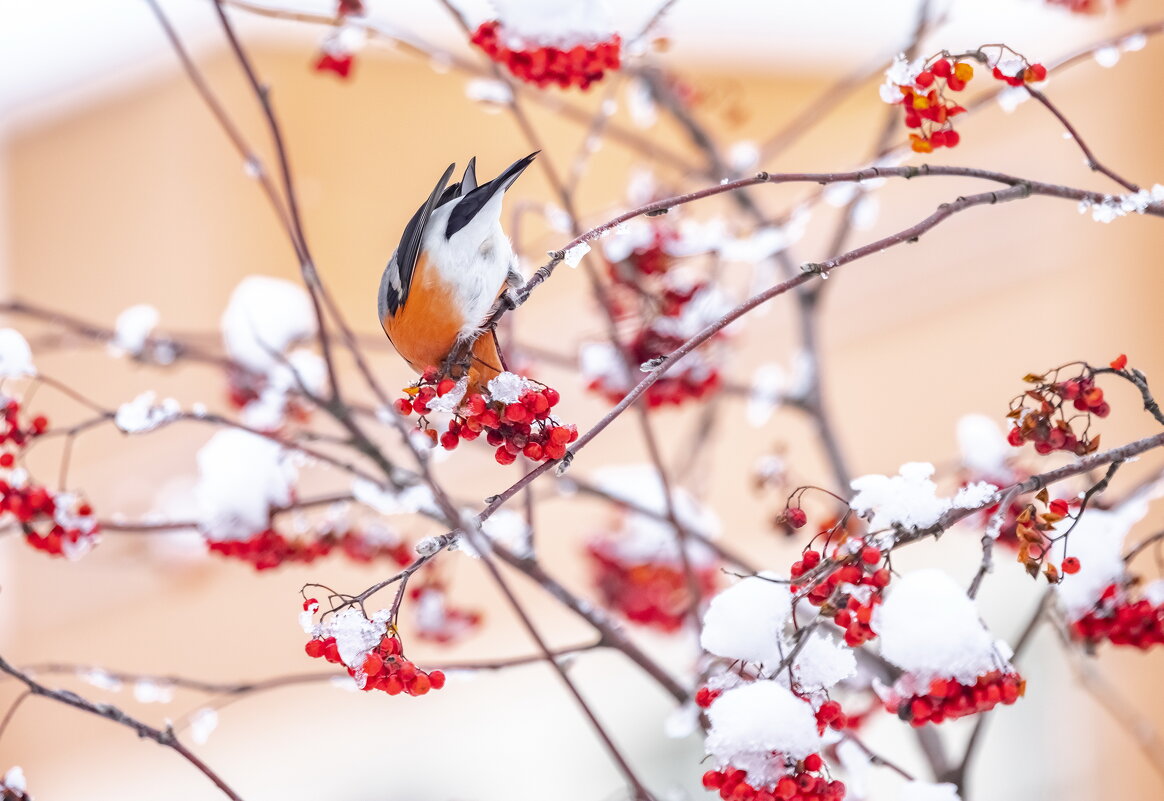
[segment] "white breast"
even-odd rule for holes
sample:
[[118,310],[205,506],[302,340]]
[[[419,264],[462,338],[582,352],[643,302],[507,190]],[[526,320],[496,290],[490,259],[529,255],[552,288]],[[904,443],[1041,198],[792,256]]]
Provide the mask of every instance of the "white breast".
[[441,276],[453,289],[455,302],[466,320],[461,334],[468,334],[477,330],[491,309],[515,259],[511,243],[503,231],[500,222],[502,197],[500,193],[489,201],[471,221],[449,239],[444,238],[449,215],[459,200],[448,203],[434,211],[426,228],[422,245]]

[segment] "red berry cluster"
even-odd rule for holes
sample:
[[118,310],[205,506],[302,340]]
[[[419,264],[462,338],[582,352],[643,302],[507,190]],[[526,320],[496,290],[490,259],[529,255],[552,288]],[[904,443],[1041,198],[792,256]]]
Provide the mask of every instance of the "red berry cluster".
[[816,710],[815,714],[817,721],[818,730],[822,735],[827,727],[839,731],[851,726],[858,721],[852,720],[845,715],[840,704],[832,699],[825,702]]
[[[595,570],[595,582],[605,605],[621,614],[632,622],[648,626],[667,632],[674,632],[680,628],[691,604],[688,582],[682,565],[674,560],[630,563],[614,549],[609,541],[601,540],[588,544],[587,551]],[[712,562],[691,565],[702,595],[706,597],[715,593],[719,571],[719,563]]]
[[[1028,374],[1024,380],[1037,386],[1012,400],[1007,417],[1014,421],[1006,439],[1013,447],[1020,447],[1027,442],[1033,442],[1037,453],[1044,455],[1057,451],[1064,451],[1080,456],[1094,452],[1099,446],[1099,436],[1089,437],[1091,417],[1106,418],[1111,410],[1101,388],[1096,386],[1089,367],[1082,375],[1064,381],[1050,380],[1044,375]],[[1082,417],[1083,429],[1077,432],[1073,424]],[[1068,402],[1078,414],[1068,415]],[[1027,401],[1034,401],[1029,407]]]
[[15,487],[0,479],[0,512],[10,512],[21,525],[27,543],[33,548],[58,557],[76,558],[87,552],[99,538],[100,528],[88,503],[69,493],[54,495],[43,487],[32,485]]
[[699,689],[694,696],[694,700],[697,706],[704,709],[709,708],[714,701],[722,695],[723,689],[714,689],[704,686]]
[[898,715],[901,720],[909,722],[913,727],[920,727],[928,723],[938,724],[948,719],[954,719],[988,711],[1000,704],[1010,705],[1025,694],[1026,682],[1018,673],[993,671],[985,675],[979,676],[973,685],[964,685],[952,679],[940,678],[932,680],[927,694],[892,700],[886,704],[887,710]]
[[[401,642],[396,636],[388,635],[383,637],[378,645],[363,658],[362,664],[355,666],[345,665],[350,676],[355,677],[358,669],[367,677],[362,689],[366,691],[379,690],[393,696],[403,693],[413,696],[420,696],[445,687],[446,675],[440,670],[425,672],[404,656]],[[334,637],[309,639],[304,650],[310,658],[322,658],[331,663],[344,664]],[[305,608],[316,601],[310,599],[305,604]]]
[[817,754],[812,754],[796,764],[793,772],[781,777],[773,786],[757,788],[747,783],[746,771],[730,768],[707,771],[702,778],[702,784],[707,790],[718,791],[724,801],[842,801],[846,791],[844,783],[838,780],[829,780],[819,773],[823,767],[823,759]]
[[408,397],[397,400],[395,409],[406,417],[414,412],[420,415],[420,428],[434,441],[447,450],[454,450],[461,441],[472,441],[484,434],[489,445],[496,447],[495,460],[502,465],[512,464],[520,454],[535,462],[562,459],[566,454],[567,446],[579,438],[575,425],[562,425],[551,416],[551,409],[560,402],[560,393],[545,385],[539,390],[529,389],[515,402],[507,403],[493,400],[480,393],[470,393],[461,400],[446,431],[440,434],[428,425],[429,403],[454,391],[458,384],[452,378],[441,377],[436,367],[428,367],[417,385],[407,389]]
[[621,39],[616,33],[609,40],[587,45],[579,44],[567,50],[552,46],[536,46],[515,50],[505,44],[509,37],[498,20],[483,22],[472,34],[470,41],[486,53],[490,59],[505,66],[514,77],[542,88],[553,84],[563,89],[575,86],[583,90],[604,77],[606,71],[620,69]]
[[1098,604],[1084,616],[1072,623],[1071,630],[1075,637],[1093,646],[1105,640],[1115,645],[1130,646],[1145,650],[1155,645],[1164,643],[1164,604],[1154,604],[1147,599],[1131,600],[1114,584],[1105,589]]
[[668,272],[674,264],[674,260],[669,251],[669,245],[679,238],[677,232],[669,226],[661,223],[656,223],[651,226],[651,236],[649,242],[636,248],[621,261],[609,263],[608,269],[611,277],[616,283],[632,285],[644,276],[660,276]]
[[918,132],[910,134],[911,147],[915,152],[929,153],[938,148],[956,146],[960,141],[960,135],[952,127],[951,118],[966,111],[962,105],[947,100],[946,91],[957,92],[963,90],[974,74],[973,66],[969,62],[951,60],[941,57],[932,62],[916,76],[912,85],[899,85],[905,114],[904,119],[906,127]]
[[[818,577],[806,597],[809,602],[821,608],[821,614],[832,617],[835,623],[845,631],[844,638],[847,645],[854,648],[876,637],[870,624],[875,606],[881,602],[883,589],[891,582],[891,574],[888,568],[879,566],[883,559],[883,552],[875,546],[865,545],[859,549],[856,558],[836,564],[826,575]],[[790,575],[794,580],[815,569],[823,561],[821,552],[809,549],[791,566]],[[849,594],[839,589],[843,584],[870,588],[867,594]],[[792,588],[793,593],[803,590],[805,585],[793,583]]]
[[206,540],[210,552],[249,563],[258,571],[273,569],[285,564],[308,564],[326,556],[336,549],[355,562],[365,563],[386,558],[401,566],[409,565],[413,559],[412,551],[404,541],[376,542],[351,529],[339,534],[329,533],[312,540],[289,540],[275,530],[269,528],[246,539],[236,540]]

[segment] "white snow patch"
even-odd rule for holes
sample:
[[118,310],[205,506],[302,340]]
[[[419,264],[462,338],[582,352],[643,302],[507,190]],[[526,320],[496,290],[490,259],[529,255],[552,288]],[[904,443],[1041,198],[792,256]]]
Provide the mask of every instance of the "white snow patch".
[[190,721],[190,734],[193,741],[198,744],[205,744],[213,732],[217,727],[219,720],[217,711],[210,707],[203,707],[194,712]]
[[151,431],[178,418],[181,413],[179,402],[172,398],[167,398],[158,404],[155,391],[149,390],[139,395],[132,401],[122,404],[118,409],[115,416],[115,425],[125,433],[137,434]]
[[116,317],[114,336],[110,344],[116,350],[135,356],[140,356],[146,342],[159,322],[160,316],[156,308],[147,304],[138,304],[127,308]]
[[783,761],[772,756],[774,752],[790,760],[799,760],[820,750],[821,744],[812,707],[774,681],[756,681],[726,691],[714,701],[708,711],[711,727],[705,743],[706,749],[721,765],[730,765],[748,772],[749,783],[756,787],[768,785],[785,772]]
[[783,642],[783,630],[791,614],[791,593],[788,586],[755,576],[746,578],[727,588],[712,598],[704,615],[701,636],[701,645],[707,652],[729,659],[776,666],[787,652]]
[[[1080,569],[1076,574],[1063,576],[1061,582],[1056,585],[1056,593],[1069,618],[1075,620],[1086,614],[1099,600],[1104,590],[1110,585],[1122,583],[1126,573],[1126,566],[1122,555],[1125,539],[1131,528],[1147,514],[1148,505],[1145,499],[1133,499],[1111,510],[1086,509],[1069,537],[1053,545],[1051,556],[1053,563],[1058,564],[1069,555],[1080,560]],[[1065,532],[1074,521],[1069,516],[1055,525],[1056,535]]]
[[228,429],[217,433],[197,453],[199,480],[194,492],[200,510],[199,519],[207,537],[216,540],[246,539],[268,527],[271,508],[287,506],[291,500],[296,470],[283,456],[281,446],[275,442],[239,429]]
[[899,801],[961,801],[955,784],[949,783],[932,783],[920,781],[911,781],[903,785],[899,797]]
[[301,286],[285,280],[267,276],[253,275],[243,279],[233,291],[220,323],[226,351],[233,359],[252,371],[267,374],[279,361],[279,356],[295,343],[315,335],[317,328],[310,296]]
[[957,438],[962,463],[976,474],[994,476],[1008,473],[1007,461],[1011,450],[999,425],[990,417],[980,414],[969,414],[960,418],[957,424]]
[[30,346],[24,336],[14,329],[10,328],[0,329],[0,378],[11,378],[29,376],[35,376],[38,372],[33,364]]

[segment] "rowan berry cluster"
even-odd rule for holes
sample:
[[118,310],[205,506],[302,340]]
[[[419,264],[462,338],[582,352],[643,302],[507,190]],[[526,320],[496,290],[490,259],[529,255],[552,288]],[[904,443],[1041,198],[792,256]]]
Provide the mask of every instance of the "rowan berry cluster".
[[[232,367],[227,369],[227,400],[232,407],[240,411],[246,410],[252,404],[259,403],[268,385],[267,377],[262,375],[245,371]],[[287,394],[283,400],[282,419],[298,423],[306,423],[310,418],[310,409],[294,394]]]
[[1022,64],[1009,66],[1000,64],[993,67],[992,73],[994,78],[1002,81],[1013,87],[1022,86],[1028,84],[1041,82],[1046,79],[1047,69],[1041,64],[1027,64],[1024,59]]
[[[560,400],[560,394],[554,389],[510,373],[504,373],[489,382],[489,394],[466,393],[467,381],[442,377],[436,367],[428,367],[416,385],[406,389],[407,396],[396,401],[396,411],[405,416],[415,413],[420,415],[419,427],[431,440],[447,450],[454,450],[461,441],[472,441],[484,434],[488,443],[496,448],[495,459],[501,465],[512,464],[520,454],[535,462],[562,459],[566,454],[567,446],[579,437],[574,425],[563,425],[551,415],[551,410]],[[451,412],[452,417],[446,430],[440,434],[430,426],[426,415],[435,411]]]
[[401,567],[411,563],[413,555],[407,543],[397,538],[383,541],[368,537],[355,530],[348,530],[340,533],[330,532],[311,540],[290,540],[270,527],[245,539],[225,540],[207,540],[208,549],[212,553],[246,562],[259,571],[273,569],[285,564],[309,564],[338,550],[354,562],[365,563],[387,558]]
[[1071,624],[1071,631],[1074,636],[1092,646],[1104,641],[1121,646],[1130,646],[1145,650],[1155,645],[1164,643],[1164,603],[1154,603],[1147,598],[1133,599],[1124,588],[1113,584],[1106,588],[1096,606]]
[[470,40],[492,60],[504,66],[516,78],[542,88],[553,85],[563,88],[577,87],[584,90],[603,78],[606,72],[619,69],[621,57],[621,39],[616,33],[604,41],[587,44],[577,44],[567,49],[524,41],[509,33],[498,20],[483,22],[473,33]]
[[920,727],[928,723],[937,723],[988,711],[1000,704],[1011,705],[1025,694],[1026,681],[1016,672],[992,671],[977,678],[974,684],[963,684],[948,678],[938,678],[931,681],[927,693],[891,698],[886,704],[887,710],[915,727]]
[[[708,307],[715,304],[715,291],[709,283],[671,272],[675,262],[667,246],[678,237],[674,229],[657,222],[652,225],[649,238],[622,258],[608,262],[613,285],[608,297],[613,315],[634,331],[624,343],[624,354],[610,350],[610,364],[604,369],[591,372],[590,389],[603,395],[613,402],[620,402],[635,381],[627,381],[627,363],[636,367],[654,363],[668,356],[706,323],[718,316],[707,314]],[[701,350],[688,356],[649,387],[643,395],[650,409],[705,398],[721,385],[721,375],[713,360],[705,358]]]
[[[595,582],[605,605],[633,622],[668,632],[676,631],[682,626],[685,615],[691,607],[690,590],[682,563],[677,559],[628,559],[610,540],[598,540],[587,545],[587,552],[594,568]],[[715,593],[720,566],[717,561],[689,560],[701,595],[709,596]]]
[[732,768],[708,771],[703,775],[702,782],[706,789],[718,792],[724,801],[841,801],[845,796],[846,789],[844,783],[838,780],[830,780],[821,773],[824,763],[819,754],[812,754],[792,766],[792,771],[769,786],[754,787],[746,781],[747,772]]
[[848,728],[854,728],[859,721],[856,717],[851,718],[845,715],[839,701],[829,700],[821,704],[815,713],[817,721],[818,730],[822,735],[828,727],[838,731]]
[[964,61],[953,61],[944,57],[938,57],[917,73],[909,83],[898,84],[906,127],[916,132],[910,133],[911,148],[916,152],[929,153],[938,148],[956,146],[960,141],[960,134],[952,128],[952,118],[966,111],[964,107],[948,98],[947,92],[961,92],[974,75],[973,65]]
[[[1101,388],[1096,386],[1092,369],[1085,365],[1081,375],[1062,381],[1058,380],[1058,373],[1064,368],[1058,368],[1049,374],[1028,374],[1023,380],[1036,386],[1012,400],[1007,417],[1014,421],[1006,439],[1013,447],[1020,447],[1027,442],[1033,442],[1037,453],[1044,455],[1057,451],[1063,451],[1082,456],[1093,452],[1099,448],[1099,436],[1091,437],[1089,432],[1092,416],[1103,418],[1110,414],[1110,407]],[[1076,430],[1076,424],[1081,421],[1082,429]]]
[[1047,504],[1047,511],[1039,514],[1034,505],[1027,504],[1015,518],[1014,536],[1018,544],[1017,559],[1032,577],[1036,577],[1041,570],[1049,582],[1056,583],[1061,579],[1060,568],[1064,574],[1077,573],[1081,565],[1076,557],[1066,557],[1059,567],[1048,561],[1054,525],[1068,516],[1071,505],[1063,499],[1050,500],[1045,490],[1039,494],[1038,499]]
[[[358,664],[352,665],[345,663],[335,636],[317,636],[306,642],[305,651],[310,658],[321,658],[330,663],[343,665],[364,691],[379,690],[394,696],[402,693],[413,696],[421,696],[444,687],[447,678],[441,670],[423,671],[404,656],[402,642],[390,629],[372,649],[360,652]],[[314,613],[318,608],[317,599],[307,599],[304,603],[304,611]]]
[[410,589],[411,608],[414,614],[414,625],[415,633],[419,638],[443,644],[447,644],[460,639],[479,627],[483,616],[477,611],[457,608],[449,605],[444,587],[436,583],[424,586],[418,586]]
[[[884,555],[879,548],[856,541],[834,547],[832,559],[839,560],[826,575],[815,578],[806,598],[809,602],[821,608],[821,614],[832,619],[844,632],[844,641],[851,647],[858,646],[876,637],[871,625],[874,608],[882,601],[882,592],[891,580],[891,573],[887,567],[880,567]],[[809,549],[791,567],[790,574],[793,580],[792,592],[800,592],[806,585],[795,583],[797,579],[814,570],[822,563],[823,557],[820,551]]]

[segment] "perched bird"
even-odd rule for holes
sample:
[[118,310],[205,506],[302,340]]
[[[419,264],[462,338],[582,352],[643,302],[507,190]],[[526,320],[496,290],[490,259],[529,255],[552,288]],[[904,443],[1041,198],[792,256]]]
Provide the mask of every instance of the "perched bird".
[[464,366],[443,364],[450,354],[477,336],[467,360],[471,391],[480,391],[486,382],[505,369],[493,331],[477,337],[492,309],[509,287],[520,283],[511,242],[503,231],[500,219],[504,194],[536,157],[536,152],[514,162],[493,180],[478,185],[475,172],[475,158],[470,160],[461,182],[448,184],[456,165],[449,166],[424,204],[410,220],[384,272],[379,286],[378,313],[384,330],[399,354],[419,373],[429,366],[449,368],[458,376]]

